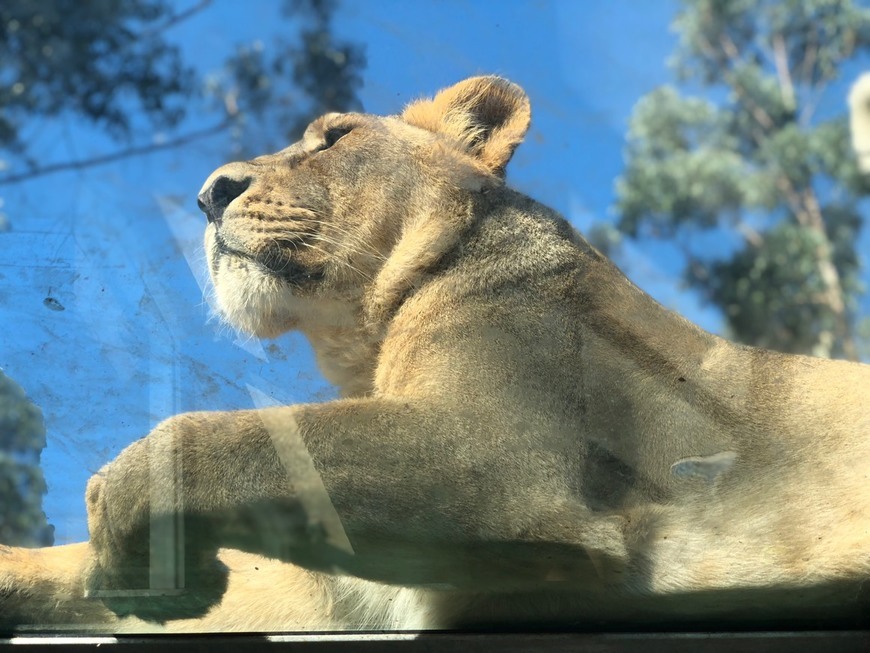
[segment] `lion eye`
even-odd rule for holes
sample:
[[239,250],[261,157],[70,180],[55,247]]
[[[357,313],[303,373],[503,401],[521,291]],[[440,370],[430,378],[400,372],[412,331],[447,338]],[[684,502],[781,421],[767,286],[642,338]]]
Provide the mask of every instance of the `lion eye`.
[[324,146],[320,149],[327,149],[331,147],[352,130],[350,128],[335,127],[337,128],[332,128],[326,131],[324,135]]

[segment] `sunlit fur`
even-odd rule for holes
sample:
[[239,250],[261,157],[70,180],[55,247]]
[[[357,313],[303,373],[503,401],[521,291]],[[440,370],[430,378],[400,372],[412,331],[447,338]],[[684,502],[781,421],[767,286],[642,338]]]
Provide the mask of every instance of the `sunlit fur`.
[[849,105],[850,127],[853,148],[862,172],[870,174],[870,72],[860,76],[852,87],[849,97]]
[[[410,105],[400,117],[332,113],[312,123],[301,140],[282,152],[219,168],[204,184],[202,198],[211,218],[204,244],[222,316],[234,327],[263,337],[298,328],[309,338],[323,374],[338,387],[342,398],[331,402],[245,411],[182,414],[166,421],[93,477],[87,495],[91,543],[38,551],[0,549],[0,619],[14,622],[99,622],[124,631],[158,628],[131,618],[118,621],[97,598],[84,598],[83,587],[128,588],[130,574],[146,565],[142,535],[150,517],[181,508],[150,504],[171,495],[152,491],[154,478],[167,471],[150,457],[159,453],[180,459],[184,514],[213,516],[206,529],[186,529],[185,544],[205,554],[193,564],[191,594],[212,578],[229,578],[224,598],[202,618],[178,621],[167,607],[162,630],[311,630],[356,628],[661,626],[665,624],[799,625],[870,614],[861,587],[870,577],[870,367],[739,347],[697,328],[639,290],[552,210],[505,186],[503,171],[530,122],[529,100],[519,87],[499,78],[478,76]],[[327,534],[309,541],[312,522]],[[333,543],[347,536],[354,554]]]

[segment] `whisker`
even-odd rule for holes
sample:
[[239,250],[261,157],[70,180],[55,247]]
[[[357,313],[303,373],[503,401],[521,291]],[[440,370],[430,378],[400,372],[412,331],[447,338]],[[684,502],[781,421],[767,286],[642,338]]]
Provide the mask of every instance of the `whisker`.
[[373,258],[380,261],[386,261],[388,257],[385,257],[372,250],[370,251],[363,250],[349,246],[346,244],[329,238],[321,234],[314,234],[313,236],[316,240],[330,244],[336,247],[340,250],[345,250],[359,255]]
[[[369,281],[373,281],[372,277],[347,261],[340,253],[344,252],[372,258],[377,261],[386,262],[390,257],[368,246],[362,247],[358,245],[366,240],[364,230],[356,225],[351,228],[321,219],[319,212],[313,209],[300,209],[301,215],[294,215],[290,217],[295,221],[310,225],[315,225],[321,228],[317,233],[306,234],[312,238],[337,248],[337,252],[330,252],[307,241],[301,241],[302,245],[323,253],[329,256],[339,264],[355,272],[362,277]],[[411,289],[417,289],[419,285],[418,280],[402,273],[402,277]],[[336,233],[347,237],[347,242],[341,242],[334,237],[324,234],[324,230],[332,230]],[[298,250],[294,241],[294,248]]]
[[326,228],[335,230],[351,237],[354,242],[364,242],[366,239],[362,229],[358,225],[354,225],[355,229],[350,229],[346,226],[323,220],[318,217],[320,213],[311,209],[306,209],[306,213],[313,217],[300,217],[301,220],[314,223]]
[[306,242],[302,242],[301,244],[331,257],[343,266],[352,270],[362,277],[369,281],[373,281],[372,277],[366,273],[360,270],[348,262],[337,258],[332,254],[326,250],[310,243]]
[[[361,249],[348,244],[327,238],[322,232],[312,235],[319,238],[324,241],[341,248],[347,249],[357,254],[365,256],[370,256],[378,260],[386,261],[388,257],[371,248],[365,249]],[[358,241],[363,239],[359,235],[348,229],[327,223],[323,221],[309,218],[303,218],[302,221],[316,224],[333,229],[348,236],[354,241]]]
[[[357,241],[364,240],[361,234],[357,231],[353,231],[345,227],[314,218],[306,217],[299,220],[319,225],[323,227],[334,229],[339,232],[344,234]],[[364,251],[345,244],[332,241],[322,235],[322,232],[318,232],[315,237],[338,247],[341,247],[363,256],[371,256],[380,261],[387,261],[389,257],[382,254],[372,249],[368,251]],[[419,284],[417,280],[406,274],[401,274],[402,279],[408,284],[410,288],[415,290],[419,288]],[[313,215],[318,215],[314,210],[308,210]]]

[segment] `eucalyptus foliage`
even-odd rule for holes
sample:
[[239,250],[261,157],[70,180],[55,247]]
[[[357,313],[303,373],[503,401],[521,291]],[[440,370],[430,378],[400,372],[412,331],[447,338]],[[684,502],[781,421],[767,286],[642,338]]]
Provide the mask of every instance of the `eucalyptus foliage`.
[[[849,0],[684,0],[675,22],[680,42],[672,62],[678,84],[657,89],[638,101],[629,127],[625,173],[617,182],[619,229],[632,236],[673,240],[686,255],[686,280],[723,311],[732,336],[744,342],[790,352],[856,358],[855,315],[856,298],[863,290],[859,280],[860,254],[855,247],[863,219],[857,203],[870,189],[870,181],[859,172],[850,146],[844,96],[842,115],[819,115],[816,108],[827,86],[838,77],[842,64],[870,46],[870,11]],[[719,245],[714,255],[701,253],[698,241],[711,242],[707,231]]]
[[[163,141],[189,142],[183,130],[185,116],[194,114],[201,129],[203,121],[218,126],[203,136],[224,129],[233,136],[236,156],[285,145],[314,117],[328,111],[359,110],[358,94],[366,61],[363,47],[334,37],[331,19],[339,7],[337,0],[285,0],[280,9],[288,23],[271,43],[256,42],[228,45],[229,54],[220,70],[199,70],[183,56],[182,49],[167,36],[172,26],[210,10],[210,0],[201,0],[180,11],[178,3],[167,0],[1,0],[0,5],[0,159],[16,178],[22,165],[36,171],[45,161],[31,150],[21,131],[36,120],[63,116],[83,120],[102,128],[122,146],[134,145],[141,152],[141,134],[160,130]],[[280,134],[269,133],[263,125],[280,126]],[[211,99],[210,106],[202,106],[203,98]]]
[[0,371],[0,506],[4,507],[0,513],[0,544],[31,546],[49,545],[53,543],[53,530],[48,524],[40,503],[47,488],[39,464],[40,454],[45,445],[45,429],[41,411],[28,399],[20,386]]
[[68,112],[97,124],[119,138],[129,134],[134,116],[146,116],[162,126],[174,126],[184,115],[184,102],[193,89],[193,71],[182,59],[179,49],[165,41],[161,28],[172,16],[172,4],[164,0],[3,0],[0,4],[0,146],[25,156],[29,151],[20,137],[21,127],[35,117],[52,117]]
[[[284,16],[299,23],[297,39],[282,39],[269,44],[258,42],[240,45],[221,71],[209,79],[209,91],[220,102],[231,105],[233,111],[238,111],[239,120],[234,126],[235,155],[241,157],[279,149],[300,138],[303,130],[312,119],[328,112],[360,111],[362,107],[357,94],[362,85],[362,72],[367,64],[363,45],[338,39],[333,32],[332,19],[339,6],[337,0],[285,0],[282,6]],[[263,124],[279,126],[279,133],[263,131]]]

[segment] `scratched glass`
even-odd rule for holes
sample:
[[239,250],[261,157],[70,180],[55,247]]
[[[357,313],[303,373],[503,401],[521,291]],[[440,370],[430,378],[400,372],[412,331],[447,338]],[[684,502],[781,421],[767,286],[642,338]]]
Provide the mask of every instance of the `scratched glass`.
[[70,12],[59,2],[10,2],[0,15],[0,376],[0,634],[3,644],[45,634],[382,632],[554,630],[558,631],[867,628],[870,611],[870,367],[866,203],[870,182],[870,89],[858,58],[870,47],[870,13],[858,4],[809,2],[787,15],[774,3],[515,2],[337,2],[169,3],[128,0]]

